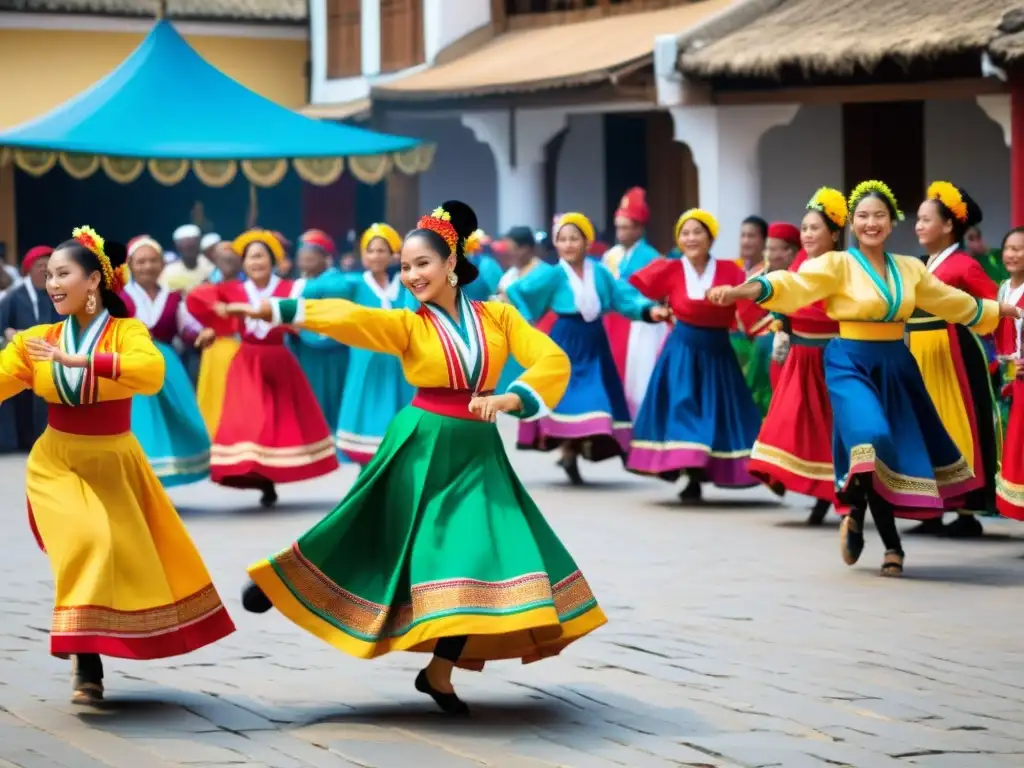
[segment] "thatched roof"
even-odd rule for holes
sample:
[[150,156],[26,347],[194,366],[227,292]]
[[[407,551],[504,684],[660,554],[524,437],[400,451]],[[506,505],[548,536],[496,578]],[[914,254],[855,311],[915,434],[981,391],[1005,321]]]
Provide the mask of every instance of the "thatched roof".
[[[171,19],[248,21],[299,23],[308,20],[308,0],[167,0],[167,17]],[[0,0],[0,12],[43,13],[55,13],[153,18],[157,16],[161,5],[160,0]]]
[[1004,64],[1017,64],[1024,60],[1024,4],[1022,6],[1008,12],[1004,16],[993,39],[989,44],[989,51],[992,57],[997,61]]
[[1021,6],[1021,0],[798,0],[747,0],[742,6],[763,11],[755,20],[742,19],[741,7],[736,9],[736,25],[719,35],[681,41],[678,66],[687,75],[704,78],[739,77],[760,78],[777,76],[785,69],[797,67],[806,75],[848,75],[860,70],[871,71],[884,61],[910,62],[984,51],[1006,12]]

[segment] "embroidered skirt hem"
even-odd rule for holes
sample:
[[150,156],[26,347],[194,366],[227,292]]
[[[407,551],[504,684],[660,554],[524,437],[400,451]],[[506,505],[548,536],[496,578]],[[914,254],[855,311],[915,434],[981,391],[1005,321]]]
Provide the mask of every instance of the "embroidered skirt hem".
[[434,414],[409,406],[396,415],[378,451],[337,508],[286,550],[249,568],[250,575],[289,620],[342,651],[360,658],[372,658],[394,651],[431,652],[440,637],[469,635],[459,666],[477,670],[490,660],[517,658],[529,662],[551,656],[607,621],[582,574],[512,471],[495,425]]

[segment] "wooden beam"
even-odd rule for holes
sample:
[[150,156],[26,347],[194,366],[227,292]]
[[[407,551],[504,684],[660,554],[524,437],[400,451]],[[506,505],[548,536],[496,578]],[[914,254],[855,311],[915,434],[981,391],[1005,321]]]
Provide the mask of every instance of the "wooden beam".
[[747,105],[780,103],[823,104],[935,100],[963,100],[986,94],[1005,93],[1010,90],[1006,84],[994,78],[965,78],[952,80],[905,83],[825,86],[749,91],[730,91],[714,90],[711,96],[713,103],[721,105]]
[[444,96],[434,99],[401,99],[391,100],[381,93],[373,94],[374,110],[385,110],[389,112],[442,112],[449,111],[466,112],[517,109],[530,109],[575,107],[592,104],[598,113],[602,104],[648,102],[654,107],[657,103],[656,89],[652,86],[624,84],[615,87],[607,83],[602,85],[546,89],[532,92],[510,93],[460,97]]

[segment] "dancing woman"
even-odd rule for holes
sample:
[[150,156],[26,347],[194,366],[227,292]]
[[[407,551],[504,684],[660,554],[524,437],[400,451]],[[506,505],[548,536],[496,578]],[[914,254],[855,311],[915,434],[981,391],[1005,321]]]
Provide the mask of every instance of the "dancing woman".
[[[1019,318],[1014,321],[1002,320],[995,339],[998,354],[1011,368],[1012,381],[1007,385],[1010,396],[1010,406],[1004,453],[997,478],[997,509],[1001,515],[1024,522],[1024,367],[1021,363],[1022,353],[1021,343],[1024,324]],[[999,300],[1024,309],[1024,227],[1018,227],[1011,230],[1004,238],[1001,249],[1003,266],[1010,276],[999,288]]]
[[[958,504],[959,514],[954,522],[944,528],[941,516],[922,523],[918,532],[933,532],[956,538],[970,538],[982,535],[982,527],[975,514],[992,512],[995,508],[995,476],[998,469],[1001,428],[986,352],[979,338],[967,327],[949,324],[918,308],[908,323],[909,347],[919,366],[927,390],[945,427],[974,473],[974,486]],[[982,211],[965,191],[948,182],[940,181],[931,184],[919,208],[915,230],[919,241],[929,255],[925,266],[935,277],[978,298],[995,300],[998,288],[976,259],[963,250],[963,239],[967,229],[982,222]]]
[[[824,302],[817,302],[791,313],[784,321],[784,331],[789,345],[771,404],[751,453],[749,472],[779,495],[790,491],[817,498],[807,524],[821,525],[835,497],[835,472],[832,459],[832,414],[825,374],[824,358],[826,345],[838,335],[839,325],[827,315]],[[818,190],[808,204],[801,226],[800,237],[805,256],[798,256],[789,271],[798,272],[803,263],[839,249],[848,214],[845,196],[837,190],[825,187]]]
[[[477,227],[475,214],[463,203],[450,202],[421,219],[401,248],[401,280],[422,304],[418,310],[369,308],[344,300],[278,300],[258,306],[232,305],[227,311],[264,321],[290,324],[327,334],[352,347],[371,348],[400,358],[407,377],[418,389],[414,401],[394,418],[375,456],[337,508],[288,549],[249,568],[254,582],[243,594],[245,607],[259,612],[273,606],[298,625],[350,655],[365,659],[404,649],[434,654],[414,685],[450,714],[468,712],[450,683],[453,666],[480,670],[486,661],[517,658],[527,662],[553,655],[607,621],[583,576],[514,473],[494,423],[498,411],[528,418],[556,406],[570,377],[569,359],[549,338],[529,326],[513,308],[499,303],[470,301],[461,290],[478,276],[463,254],[464,238]],[[505,394],[491,393],[506,359],[511,353],[527,369]]]
[[[288,331],[257,320],[248,319],[238,328],[243,343],[229,366],[226,385],[227,394],[211,452],[211,480],[226,487],[260,489],[263,507],[273,506],[278,498],[275,484],[300,481],[328,474],[338,467],[330,432],[314,394],[297,361],[284,343]],[[256,308],[268,297],[288,297],[300,294],[303,284],[282,279],[273,273],[274,265],[285,262],[283,246],[271,232],[253,229],[234,240],[234,249],[241,255],[246,281],[196,287],[187,297],[187,309],[203,326],[214,327],[223,318],[226,303],[245,303]]]
[[[718,234],[718,222],[709,212],[693,208],[680,215],[673,234],[684,257],[678,260],[659,259],[632,275],[629,282],[647,298],[657,302],[668,301],[676,322],[658,359],[635,423],[627,467],[632,472],[656,476],[674,483],[684,473],[690,482],[680,496],[681,501],[701,499],[701,483],[708,481],[722,487],[749,487],[757,484],[747,471],[747,463],[761,420],[729,340],[729,329],[737,321],[736,309],[713,306],[706,299],[707,290],[716,285],[734,286],[743,283],[746,275],[735,263],[714,258],[709,251]],[[752,301],[743,301],[741,309],[748,317],[765,313]]]
[[164,384],[165,362],[144,324],[130,318],[119,292],[123,287],[126,251],[83,226],[53,252],[47,270],[47,291],[63,322],[37,326],[18,334],[0,354],[0,401],[29,388],[49,403],[49,426],[31,451],[25,470],[31,527],[50,561],[56,590],[49,649],[54,656],[74,658],[73,704],[93,704],[103,699],[103,655],[131,659],[156,659],[187,653],[229,635],[235,629],[189,536],[131,430],[132,396],[155,396]]
[[972,471],[942,425],[914,359],[903,340],[905,324],[916,305],[948,322],[965,324],[984,334],[995,329],[1000,315],[1018,317],[1017,308],[975,298],[941,282],[917,258],[888,254],[884,245],[895,223],[902,219],[895,197],[885,184],[873,180],[858,185],[848,197],[858,247],[829,253],[804,263],[799,272],[779,271],[759,276],[739,287],[712,287],[708,298],[725,306],[743,298],[754,299],[767,309],[787,314],[824,299],[828,316],[840,322],[839,337],[828,344],[824,359],[834,421],[833,453],[838,501],[852,506],[841,526],[842,555],[847,565],[856,563],[864,548],[863,523],[868,506],[886,548],[881,575],[898,576],[903,573],[904,553],[894,518],[926,519],[940,516],[951,499],[961,497],[974,479]]
[[527,275],[509,285],[506,290],[509,300],[531,322],[536,323],[550,310],[559,315],[551,330],[551,338],[570,356],[573,372],[565,396],[552,412],[521,421],[518,439],[519,449],[549,451],[560,446],[562,455],[559,463],[575,486],[583,483],[578,467],[578,456],[597,462],[614,457],[625,458],[629,451],[632,423],[623,388],[601,318],[603,314],[614,311],[630,319],[660,322],[669,318],[670,311],[645,298],[624,281],[617,281],[606,267],[587,256],[588,245],[595,239],[593,224],[579,212],[561,215],[555,226],[555,244],[561,261],[556,265],[540,264]]
[[177,340],[192,347],[202,328],[186,311],[182,293],[169,291],[158,283],[164,264],[164,252],[159,243],[146,235],[129,242],[128,261],[132,279],[123,290],[134,306],[133,316],[148,328],[156,348],[164,358],[166,372],[163,385],[158,393],[152,396],[136,395],[132,401],[132,428],[163,487],[173,487],[201,481],[209,475],[210,439],[187,372],[173,344]]

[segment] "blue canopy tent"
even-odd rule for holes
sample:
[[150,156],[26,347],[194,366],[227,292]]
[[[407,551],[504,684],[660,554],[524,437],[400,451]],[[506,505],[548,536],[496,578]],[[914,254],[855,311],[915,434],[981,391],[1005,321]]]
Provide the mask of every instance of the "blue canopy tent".
[[347,167],[361,182],[378,183],[395,167],[409,175],[428,169],[434,149],[418,140],[307,118],[252,92],[205,61],[166,20],[159,20],[138,48],[105,79],[45,115],[0,133],[0,165],[11,156],[19,168],[38,177],[59,163],[69,175],[82,180],[101,168],[114,180],[129,184],[147,168],[161,184],[177,184],[192,170],[203,183],[216,188],[231,183],[239,168],[252,184],[268,188],[279,182],[291,164],[302,179],[321,186],[333,183]]

